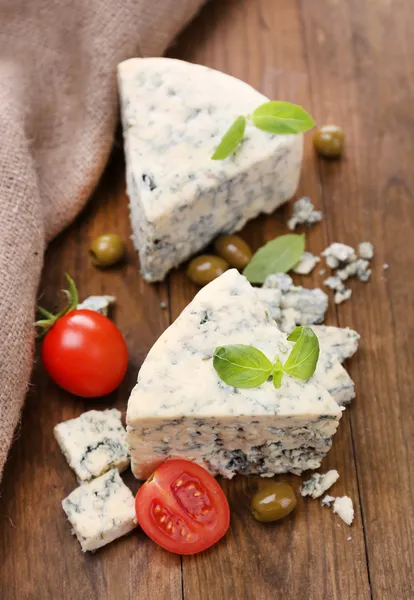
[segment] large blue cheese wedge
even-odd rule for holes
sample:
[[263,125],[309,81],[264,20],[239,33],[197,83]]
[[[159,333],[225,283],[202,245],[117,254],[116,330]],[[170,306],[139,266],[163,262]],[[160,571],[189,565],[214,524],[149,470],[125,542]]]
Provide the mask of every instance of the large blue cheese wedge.
[[231,344],[252,344],[271,358],[278,356],[285,361],[291,346],[259,300],[254,289],[236,270],[230,270],[203,288],[153,346],[140,370],[138,380],[129,400],[127,414],[127,435],[130,448],[132,469],[137,478],[144,479],[162,462],[169,457],[180,457],[196,461],[214,474],[230,478],[237,473],[271,476],[277,473],[291,472],[298,474],[307,469],[317,469],[329,448],[343,411],[323,384],[324,366],[307,382],[284,376],[280,390],[275,388],[270,381],[255,389],[236,389],[225,384],[214,370],[212,357],[216,346]]
[[239,230],[250,219],[262,212],[269,213],[295,194],[301,166],[303,135],[276,136],[262,131],[248,123],[243,143],[233,155],[221,162],[210,159],[223,135],[237,116],[248,114],[268,99],[242,81],[206,67],[168,58],[134,58],[121,63],[118,68],[118,75],[125,146],[127,180],[134,245],[139,252],[142,274],[149,281],[162,280],[168,271],[208,244],[217,234]]

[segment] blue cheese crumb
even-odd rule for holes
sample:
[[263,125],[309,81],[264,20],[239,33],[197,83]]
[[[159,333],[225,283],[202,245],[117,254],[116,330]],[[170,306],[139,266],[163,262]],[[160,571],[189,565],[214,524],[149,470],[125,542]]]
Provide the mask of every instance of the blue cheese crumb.
[[313,205],[309,197],[305,196],[293,203],[293,212],[292,217],[288,220],[287,225],[290,230],[294,230],[299,225],[303,224],[309,227],[322,220],[323,216],[323,212],[315,210]]
[[104,315],[104,316],[108,316],[108,311],[111,305],[115,303],[116,299],[114,296],[105,295],[101,296],[91,296],[85,299],[82,303],[78,304],[77,309],[86,309],[94,311]]
[[339,516],[346,524],[350,526],[354,519],[354,511],[352,499],[347,496],[342,497],[337,497],[334,502],[333,507],[333,512]]
[[332,486],[339,478],[339,473],[335,470],[331,470],[324,474],[318,473],[313,473],[309,480],[305,481],[300,489],[302,497],[310,496],[314,499],[318,498]]
[[368,242],[361,242],[359,245],[358,249],[359,255],[361,259],[370,260],[372,260],[374,256],[374,247],[372,243]]
[[280,329],[289,334],[296,325],[311,325],[323,322],[328,306],[328,295],[318,288],[312,289],[307,289],[301,286],[294,286],[292,279],[289,275],[279,273],[270,275],[266,278],[262,288],[257,288],[256,292],[260,299],[266,306],[270,314],[276,321]]
[[303,254],[301,259],[297,265],[292,270],[297,274],[303,275],[310,274],[313,270],[318,262],[320,262],[320,257],[314,255],[310,252],[305,251]]

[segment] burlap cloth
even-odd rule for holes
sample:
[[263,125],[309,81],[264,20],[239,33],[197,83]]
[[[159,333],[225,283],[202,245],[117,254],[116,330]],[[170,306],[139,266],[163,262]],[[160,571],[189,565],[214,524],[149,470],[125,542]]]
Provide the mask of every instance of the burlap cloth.
[[162,54],[175,35],[203,4],[203,0],[0,0],[0,478],[18,419],[30,376],[33,345],[33,328],[35,300],[46,243],[69,224],[90,196],[107,162],[117,121],[116,64],[131,56],[149,56]]

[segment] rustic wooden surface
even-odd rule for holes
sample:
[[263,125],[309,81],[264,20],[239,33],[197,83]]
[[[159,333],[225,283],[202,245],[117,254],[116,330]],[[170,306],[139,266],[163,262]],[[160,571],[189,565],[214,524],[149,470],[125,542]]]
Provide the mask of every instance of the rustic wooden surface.
[[[347,137],[346,157],[339,163],[322,163],[313,156],[309,136],[299,194],[308,194],[325,211],[326,219],[307,233],[307,247],[317,254],[332,240],[354,245],[366,239],[376,244],[373,278],[368,284],[352,282],[353,296],[349,302],[329,311],[327,322],[355,328],[362,334],[362,349],[348,366],[356,384],[357,398],[345,415],[324,467],[338,468],[341,478],[332,491],[353,497],[357,516],[351,529],[317,501],[300,501],[294,517],[281,524],[263,525],[254,522],[248,511],[249,497],[262,482],[250,477],[223,482],[232,510],[231,530],[220,544],[199,556],[181,558],[158,549],[140,530],[92,555],[82,555],[61,510],[60,502],[77,484],[52,435],[53,425],[91,408],[115,405],[123,410],[138,370],[151,344],[192,298],[196,290],[179,269],[163,285],[149,286],[137,274],[137,259],[130,243],[125,266],[102,273],[91,266],[86,253],[89,241],[100,232],[117,231],[127,238],[130,234],[120,143],[115,144],[112,160],[91,203],[72,227],[49,247],[41,289],[43,305],[52,307],[65,270],[74,275],[82,295],[105,293],[117,295],[114,319],[125,335],[131,355],[128,376],[118,391],[100,402],[78,400],[55,388],[37,361],[22,420],[1,485],[0,512],[0,593],[3,600],[122,600],[139,598],[143,600],[269,600],[275,598],[317,600],[407,600],[413,598],[413,427],[414,249],[414,46],[412,6],[409,0],[218,0],[208,5],[171,48],[170,55],[214,67],[244,79],[271,97],[295,101],[306,106],[319,122],[335,122],[344,126]],[[288,207],[271,216],[251,222],[242,233],[254,248],[285,230]],[[322,284],[318,269],[302,281],[307,288]],[[131,475],[125,478],[134,492],[139,486]],[[297,489],[301,479],[283,476]]]

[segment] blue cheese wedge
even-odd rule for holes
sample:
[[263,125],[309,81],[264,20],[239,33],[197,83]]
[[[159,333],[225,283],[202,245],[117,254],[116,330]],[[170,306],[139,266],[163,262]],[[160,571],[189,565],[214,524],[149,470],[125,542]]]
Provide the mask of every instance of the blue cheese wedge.
[[121,472],[129,466],[129,452],[125,429],[121,421],[121,413],[116,409],[108,409],[103,411],[93,410],[83,413],[80,417],[63,422],[55,426],[54,433],[56,439],[71,468],[75,471],[79,481],[83,482],[99,476],[115,466]]
[[359,345],[360,335],[355,331],[349,328],[343,328],[331,326],[315,325],[312,328],[318,338],[321,351],[330,357],[336,359],[341,363],[355,354]]
[[77,488],[66,498],[61,503],[64,510],[83,551],[93,551],[128,533],[136,527],[135,504],[134,496],[122,480],[117,469],[112,470],[88,483]]
[[250,389],[237,389],[225,384],[214,371],[212,358],[216,347],[228,344],[252,344],[270,357],[279,356],[283,363],[287,357],[287,349],[291,344],[277,327],[247,280],[235,270],[229,270],[202,290],[158,340],[150,351],[140,370],[138,380],[128,402],[127,427],[132,469],[137,478],[144,479],[167,457],[180,457],[195,461],[214,474],[230,478],[237,473],[267,476],[288,472],[299,474],[304,470],[317,468],[328,451],[343,411],[316,374],[306,382],[285,376],[280,389],[275,389],[272,382],[265,382],[261,387]]
[[271,213],[294,194],[297,187],[302,159],[303,135],[273,135],[260,130],[248,123],[243,141],[235,153],[223,161],[216,161],[211,158],[222,137],[237,116],[248,114],[268,99],[242,81],[206,67],[168,58],[134,58],[121,63],[118,68],[118,75],[125,148],[128,192],[134,245],[139,252],[142,273],[147,281],[161,281],[167,272],[207,245],[217,234],[238,231],[250,219],[262,212]]
[[313,473],[309,480],[303,483],[300,489],[301,494],[303,497],[310,496],[314,499],[318,498],[324,494],[327,490],[331,488],[334,483],[339,479],[339,473],[335,470],[331,470],[324,474],[318,473]]

